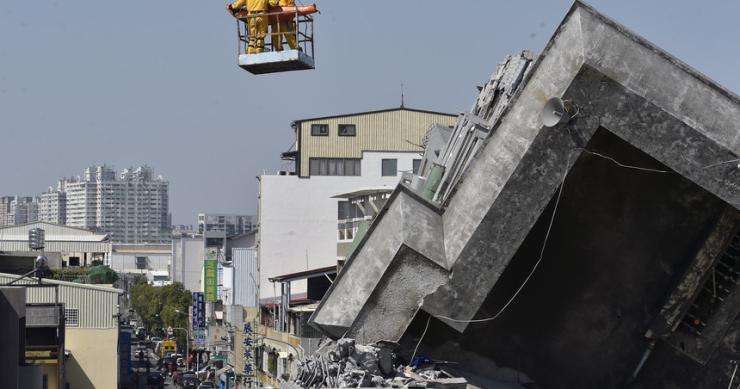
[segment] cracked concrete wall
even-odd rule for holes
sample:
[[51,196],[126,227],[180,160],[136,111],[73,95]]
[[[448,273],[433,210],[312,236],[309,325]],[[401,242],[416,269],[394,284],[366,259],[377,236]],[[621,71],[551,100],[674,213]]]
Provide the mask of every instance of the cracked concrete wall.
[[[405,245],[439,267],[448,270],[445,260],[442,236],[441,217],[435,207],[427,203],[412,192],[399,184],[399,188],[394,192],[373,222],[368,232],[358,246],[350,261],[340,273],[311,319],[313,323],[326,332],[336,337],[341,337],[353,324],[375,289],[379,280],[387,273],[391,264]],[[410,282],[407,286],[411,289],[420,285]],[[397,337],[401,336],[403,332],[398,332]]]
[[398,342],[403,334],[399,329],[398,323],[408,323],[413,319],[418,310],[422,300],[429,290],[433,290],[446,282],[448,274],[447,270],[407,247],[402,247],[358,315],[353,326],[346,336],[352,338],[363,344],[371,344],[382,340]]

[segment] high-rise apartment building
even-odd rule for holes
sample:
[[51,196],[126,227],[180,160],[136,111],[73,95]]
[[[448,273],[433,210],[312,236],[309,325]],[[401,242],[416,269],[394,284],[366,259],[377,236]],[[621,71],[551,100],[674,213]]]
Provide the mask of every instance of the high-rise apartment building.
[[38,221],[38,205],[37,198],[28,196],[14,196],[10,202],[6,216],[6,225],[15,225],[28,223]]
[[66,197],[66,225],[97,230],[110,234],[112,241],[128,243],[161,243],[170,241],[169,228],[169,209],[168,182],[161,177],[155,177],[152,168],[144,166],[133,169],[124,169],[117,177],[114,168],[106,166],[93,166],[85,169],[83,177],[64,181],[62,187]]
[[46,192],[41,194],[38,199],[38,215],[39,221],[41,221],[58,224],[66,224],[66,194],[64,190],[65,181],[60,181],[56,190],[51,187]]
[[198,233],[202,234],[206,231],[214,231],[225,232],[227,236],[240,235],[252,230],[252,226],[253,216],[247,215],[219,214],[209,213],[198,213]]
[[12,223],[9,223],[10,206],[12,201],[14,200],[14,196],[2,196],[0,199],[0,226],[12,225]]

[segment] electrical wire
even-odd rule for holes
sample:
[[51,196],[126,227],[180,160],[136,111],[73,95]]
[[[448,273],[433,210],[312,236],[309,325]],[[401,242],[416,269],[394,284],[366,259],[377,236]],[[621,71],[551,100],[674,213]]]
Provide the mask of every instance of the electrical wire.
[[439,315],[433,315],[437,318],[455,322],[466,323],[470,323],[492,321],[498,318],[513,302],[526,285],[544,258],[544,254],[549,238],[560,201],[562,192],[569,169],[572,153],[573,149],[568,155],[568,158],[558,192],[556,202],[554,207],[540,252],[539,258],[521,285],[501,309],[494,315],[490,317],[481,319],[461,320]]
[[430,315],[427,320],[425,328],[415,348],[411,358],[410,363],[413,363],[414,358],[415,358],[417,351],[420,345],[424,338],[429,326],[430,322],[432,316]]
[[637,170],[641,171],[657,173],[666,174],[672,174],[676,172],[672,170],[664,170],[628,165],[622,163],[609,156],[608,156],[583,148],[582,151],[602,158],[612,162],[618,166],[625,168]]
[[538,259],[529,273],[520,286],[511,297],[495,315],[486,318],[465,320],[457,319],[441,315],[432,315],[436,318],[459,323],[475,323],[492,321],[500,317],[513,302],[529,281],[544,258],[544,254],[559,205],[563,189],[566,181],[573,152],[579,150],[587,153],[607,160],[620,167],[635,170],[653,173],[666,174],[676,173],[671,170],[663,170],[629,165],[622,163],[611,157],[606,155],[583,148],[575,148],[570,150],[561,182],[554,207],[540,252]]

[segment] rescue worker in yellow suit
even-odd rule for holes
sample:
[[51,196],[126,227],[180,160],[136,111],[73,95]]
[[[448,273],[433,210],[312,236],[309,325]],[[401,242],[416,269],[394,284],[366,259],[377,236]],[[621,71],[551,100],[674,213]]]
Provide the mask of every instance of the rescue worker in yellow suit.
[[[287,20],[279,20],[279,18],[273,18],[270,24],[272,36],[271,34],[273,50],[278,51],[283,51],[283,35],[287,41],[290,49],[296,49],[298,48],[295,30],[295,22]],[[274,7],[278,6],[283,7],[295,7],[295,0],[270,0],[270,6]]]
[[268,25],[267,16],[253,16],[267,13],[270,5],[270,0],[237,0],[227,6],[227,10],[233,14],[246,5],[247,13],[250,17],[248,19],[248,24],[249,34],[247,54],[254,54],[264,52],[264,40],[267,33],[267,29]]

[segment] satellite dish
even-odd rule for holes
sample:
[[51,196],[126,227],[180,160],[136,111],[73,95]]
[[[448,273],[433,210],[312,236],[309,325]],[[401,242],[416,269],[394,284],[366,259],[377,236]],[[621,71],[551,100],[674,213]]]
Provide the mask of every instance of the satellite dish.
[[549,127],[553,127],[558,124],[568,122],[572,117],[570,113],[572,110],[563,100],[557,97],[553,97],[545,104],[541,113],[541,118],[544,126]]

